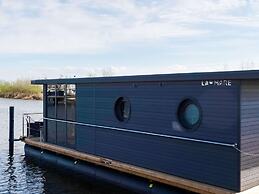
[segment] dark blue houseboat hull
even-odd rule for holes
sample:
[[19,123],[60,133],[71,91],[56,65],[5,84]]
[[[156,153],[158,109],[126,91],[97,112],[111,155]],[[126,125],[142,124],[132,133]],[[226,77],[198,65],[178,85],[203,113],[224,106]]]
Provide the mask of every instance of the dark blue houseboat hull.
[[62,156],[55,153],[44,150],[41,150],[29,145],[25,145],[25,154],[31,161],[31,159],[39,164],[46,165],[50,165],[53,167],[58,167],[58,169],[64,169],[71,173],[74,173],[78,175],[83,175],[84,179],[91,182],[96,181],[104,181],[111,184],[133,191],[137,193],[145,194],[180,194],[187,193],[187,191],[171,187],[158,183],[151,182],[148,180],[109,169],[89,163],[82,161],[76,161],[71,158]]

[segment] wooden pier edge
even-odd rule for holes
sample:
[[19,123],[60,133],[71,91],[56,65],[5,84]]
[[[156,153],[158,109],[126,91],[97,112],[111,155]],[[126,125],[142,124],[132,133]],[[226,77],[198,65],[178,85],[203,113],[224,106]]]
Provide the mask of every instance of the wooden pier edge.
[[222,188],[195,181],[190,180],[156,171],[143,168],[124,163],[105,158],[92,155],[80,152],[72,149],[66,148],[56,145],[38,141],[33,139],[26,138],[23,140],[25,144],[45,150],[46,150],[76,159],[92,163],[109,168],[122,172],[134,175],[150,180],[168,185],[184,189],[190,191],[203,194],[218,194],[216,193],[225,194],[232,194],[236,192]]

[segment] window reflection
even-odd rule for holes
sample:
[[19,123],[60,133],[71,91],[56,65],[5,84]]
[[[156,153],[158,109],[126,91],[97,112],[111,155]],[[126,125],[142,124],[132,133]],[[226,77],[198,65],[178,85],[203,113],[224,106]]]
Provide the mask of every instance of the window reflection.
[[74,121],[75,121],[75,116],[76,112],[75,114],[76,104],[76,86],[73,84],[69,84],[71,85],[67,85],[67,112],[66,110],[67,114],[67,120]]
[[120,98],[119,97],[115,103],[115,114],[118,120],[121,121],[127,121],[130,117],[131,108],[130,101],[127,99],[129,98],[121,97]]
[[55,99],[56,93],[56,86],[54,85],[48,85],[47,90],[47,116],[51,118],[55,118],[56,112],[55,108],[56,98]]
[[[67,120],[74,121],[76,121],[76,86],[73,84],[69,84],[71,85],[67,85]],[[74,147],[75,143],[75,125],[73,124],[67,124],[67,143],[68,147]]]
[[198,128],[200,124],[202,119],[201,114],[201,108],[197,102],[191,99],[186,99],[180,103],[180,105],[178,109],[178,118],[181,124],[184,128],[189,130],[193,130]]
[[68,147],[74,147],[75,143],[75,125],[73,124],[67,124],[67,143]]
[[57,109],[57,118],[60,119],[66,119],[66,113],[65,115],[66,105],[66,99],[65,101],[66,95],[65,91],[66,85],[62,84],[64,85],[57,85],[56,87],[56,91],[57,97],[56,95]]

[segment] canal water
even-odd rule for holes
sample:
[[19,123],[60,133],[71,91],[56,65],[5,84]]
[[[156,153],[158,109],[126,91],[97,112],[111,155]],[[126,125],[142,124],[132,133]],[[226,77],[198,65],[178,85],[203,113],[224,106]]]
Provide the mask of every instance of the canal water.
[[0,98],[0,132],[1,130],[0,137],[0,194],[5,193],[27,193],[38,194],[42,193],[51,194],[101,194],[131,194],[131,192],[120,189],[113,186],[109,186],[106,184],[99,183],[97,184],[89,183],[80,179],[79,177],[73,176],[65,172],[57,171],[54,169],[46,167],[40,167],[32,162],[25,160],[24,153],[24,144],[20,142],[15,142],[15,152],[13,157],[8,157],[8,126],[9,124],[8,111],[9,106],[15,106],[15,137],[17,138],[21,135],[22,123],[22,114],[25,112],[42,112],[42,101],[18,100]]

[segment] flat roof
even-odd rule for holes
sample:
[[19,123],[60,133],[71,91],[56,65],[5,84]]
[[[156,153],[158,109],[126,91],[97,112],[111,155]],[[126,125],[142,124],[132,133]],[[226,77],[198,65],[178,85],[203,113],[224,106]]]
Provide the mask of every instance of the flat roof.
[[207,80],[221,80],[225,79],[238,80],[250,80],[259,79],[259,70],[245,70],[243,71],[229,71],[207,72],[184,73],[166,74],[161,74],[145,75],[123,76],[100,77],[96,77],[74,78],[70,78],[50,79],[46,79],[32,80],[31,83],[34,84],[65,84],[88,83],[109,83],[132,82],[137,82],[168,81],[184,81]]

